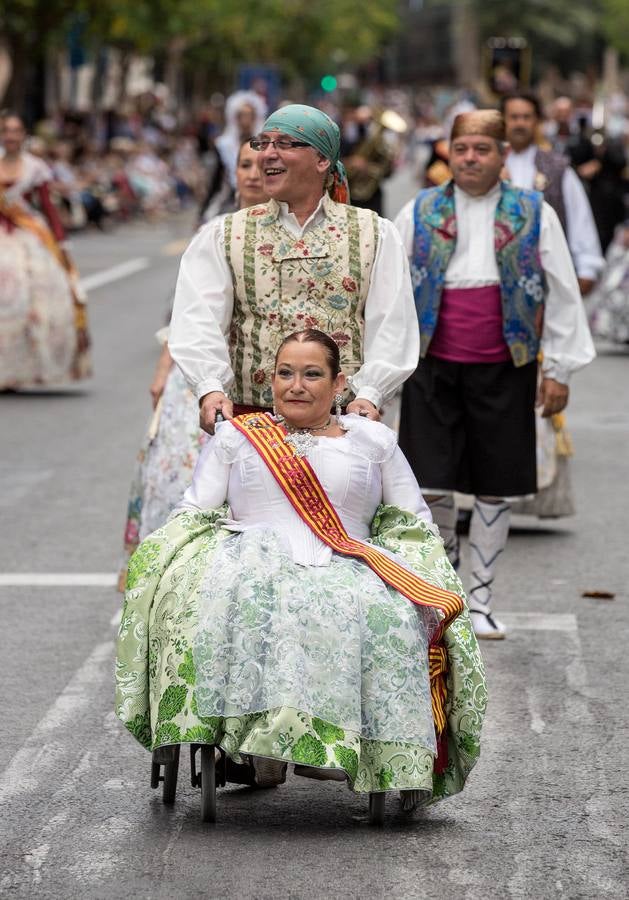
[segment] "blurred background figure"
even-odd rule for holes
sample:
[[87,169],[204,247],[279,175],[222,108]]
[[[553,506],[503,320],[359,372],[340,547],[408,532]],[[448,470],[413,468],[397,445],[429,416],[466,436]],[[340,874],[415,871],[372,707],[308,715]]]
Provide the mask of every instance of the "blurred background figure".
[[[506,94],[501,101],[509,150],[506,160],[505,174],[516,187],[541,191],[546,201],[556,212],[567,238],[582,296],[591,290],[604,263],[593,216],[585,190],[565,156],[551,149],[543,137],[542,128],[543,117],[541,105],[536,95],[530,92]],[[512,507],[513,512],[551,518],[573,515],[575,511],[569,460],[572,454],[572,445],[563,412],[544,418],[538,406],[536,413],[537,492],[534,498],[516,501]]]
[[603,252],[606,251],[614,237],[616,226],[624,221],[627,211],[627,197],[629,186],[626,169],[627,157],[622,139],[598,130],[591,137],[591,156],[575,168],[587,189],[591,206]]
[[217,215],[235,209],[236,169],[239,149],[244,141],[249,140],[259,132],[266,115],[266,107],[260,95],[251,91],[238,91],[229,97],[225,106],[225,128],[213,145],[209,144],[206,155],[208,190],[201,207],[201,222],[208,222]]
[[[88,214],[84,204],[81,188],[76,170],[72,164],[72,147],[68,141],[58,141],[51,148],[49,154],[50,164],[53,177],[52,187],[59,199],[59,211],[65,229],[78,229],[84,227],[88,220]],[[103,219],[99,217],[96,224],[100,224]]]
[[59,383],[84,378],[91,374],[85,298],[79,287],[78,276],[65,247],[63,226],[50,197],[50,186],[54,177],[48,165],[40,158],[25,150],[26,131],[20,116],[8,113],[0,121],[0,288],[0,390]]
[[[552,103],[550,118],[544,130],[555,151],[563,155],[575,170],[587,191],[603,253],[606,251],[613,238],[616,226],[624,220],[627,209],[626,199],[629,187],[626,174],[627,156],[623,141],[624,119],[624,98],[620,96],[621,104],[618,108],[617,97],[611,98],[617,102],[610,104],[610,122],[614,127],[610,130],[599,128],[592,130],[590,118],[582,112],[576,114],[573,102],[569,97],[559,97]],[[620,121],[617,116],[617,111],[621,112]]]
[[549,118],[544,126],[544,133],[554,151],[569,159],[571,164],[578,165],[583,159],[583,153],[587,155],[590,151],[591,146],[586,134],[587,124],[587,119],[582,116],[579,121],[576,116],[572,99],[564,95],[555,99],[550,108]]
[[541,105],[537,97],[529,92],[509,94],[502,98],[501,107],[505,120],[507,142],[511,145],[506,161],[506,175],[517,187],[541,191],[558,216],[566,235],[583,295],[591,290],[604,263],[597,231],[587,195],[576,174],[566,159],[543,144],[541,127],[543,119]]
[[167,210],[170,206],[169,202],[174,196],[174,180],[167,164],[162,155],[153,148],[149,142],[145,141],[139,143],[132,154],[127,167],[127,174],[133,190],[139,200],[143,210],[150,218],[159,215]]
[[629,219],[616,228],[614,237],[607,250],[605,267],[596,289],[588,299],[588,308],[591,327],[595,336],[617,343],[629,344]]
[[369,106],[360,106],[347,112],[343,122],[341,154],[346,169],[350,192],[351,202],[355,206],[372,209],[381,216],[383,199],[382,192],[382,183],[392,175],[399,148],[396,136],[404,135],[408,127],[402,116],[392,110],[385,110],[375,114]]
[[[407,153],[408,161],[414,172],[417,181],[428,187],[427,180],[432,157],[437,144],[445,145],[446,170],[449,178],[449,170],[447,166],[447,148],[448,144],[443,126],[436,115],[432,104],[423,100],[415,118],[415,125],[410,133],[407,145]],[[433,181],[432,184],[438,184],[440,181]]]

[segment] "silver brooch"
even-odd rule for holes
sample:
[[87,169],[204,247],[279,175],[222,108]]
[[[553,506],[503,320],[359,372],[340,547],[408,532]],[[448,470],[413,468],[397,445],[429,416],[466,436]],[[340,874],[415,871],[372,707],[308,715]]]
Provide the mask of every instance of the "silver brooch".
[[287,434],[284,439],[285,443],[289,444],[293,449],[296,456],[301,457],[307,456],[308,452],[315,446],[315,439],[311,432],[306,430],[302,431],[298,430]]

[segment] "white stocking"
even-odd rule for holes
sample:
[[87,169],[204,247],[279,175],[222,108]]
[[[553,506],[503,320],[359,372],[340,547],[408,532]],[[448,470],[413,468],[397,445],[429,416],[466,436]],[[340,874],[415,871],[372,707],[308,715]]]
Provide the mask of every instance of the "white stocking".
[[471,611],[479,612],[491,615],[492,588],[496,561],[504,549],[509,532],[510,512],[510,505],[504,501],[489,503],[476,498],[472,515],[469,534],[471,579],[469,597],[469,606]]
[[459,564],[459,539],[456,532],[457,512],[453,494],[437,496],[428,502],[435,524],[438,526],[448,558],[456,570]]

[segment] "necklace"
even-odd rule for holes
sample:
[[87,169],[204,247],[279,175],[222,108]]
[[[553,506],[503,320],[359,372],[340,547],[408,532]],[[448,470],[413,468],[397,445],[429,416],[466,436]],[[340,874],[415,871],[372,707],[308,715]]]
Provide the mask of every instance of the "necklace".
[[333,418],[329,417],[327,422],[322,425],[299,429],[286,425],[287,433],[284,439],[285,443],[291,445],[296,456],[301,457],[305,456],[315,446],[315,437],[313,432],[324,431],[331,427]]

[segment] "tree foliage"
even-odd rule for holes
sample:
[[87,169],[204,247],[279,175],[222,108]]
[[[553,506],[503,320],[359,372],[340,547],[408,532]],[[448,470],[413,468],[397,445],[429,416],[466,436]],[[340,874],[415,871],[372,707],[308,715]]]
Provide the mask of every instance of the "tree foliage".
[[228,3],[223,0],[2,0],[0,7],[0,29],[10,49],[21,48],[40,57],[49,46],[63,45],[72,22],[79,14],[86,18],[88,35],[95,46],[114,45],[139,53],[160,53],[175,44],[180,47],[206,47],[210,59],[220,54],[235,64],[247,61],[277,64],[286,74],[311,74],[329,66],[335,52],[351,63],[360,63],[376,53],[380,45],[395,30],[398,21],[396,0],[364,0],[360,5],[352,0],[236,0]]
[[93,17],[93,30],[109,42],[124,43],[144,52],[154,52],[166,49],[174,41],[187,47],[205,47],[211,60],[220,55],[235,64],[246,61],[277,64],[287,75],[310,74],[328,66],[335,50],[341,50],[348,62],[360,62],[377,52],[379,46],[397,26],[396,0],[364,0],[360,6],[351,0],[249,0],[226,3],[220,0],[101,0]]
[[532,42],[554,43],[559,46],[568,47],[577,43],[581,35],[597,29],[599,17],[597,7],[589,0],[540,0],[521,0],[516,4],[505,3],[504,0],[474,0],[481,32],[487,37],[494,35],[515,35],[527,37]]
[[600,0],[602,8],[602,22],[603,32],[610,45],[617,50],[629,62],[629,3],[625,0]]
[[[627,5],[627,0],[520,0],[516,3],[507,3],[502,0],[445,0],[449,2],[470,4],[475,14],[482,42],[492,36],[526,38],[533,51],[533,63],[538,69],[544,64],[555,64],[564,69],[584,67],[599,57],[602,40],[602,3],[617,3],[619,7]],[[444,0],[431,0],[440,4]]]

